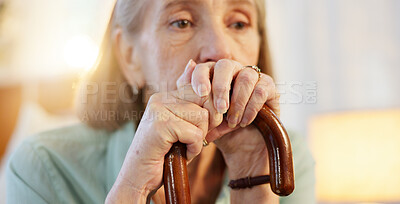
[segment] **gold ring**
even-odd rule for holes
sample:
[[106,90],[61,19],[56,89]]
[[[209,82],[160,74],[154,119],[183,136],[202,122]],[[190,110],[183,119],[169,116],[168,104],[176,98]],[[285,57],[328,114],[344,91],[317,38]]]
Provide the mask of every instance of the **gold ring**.
[[243,68],[250,68],[254,70],[258,73],[259,77],[260,80],[261,76],[261,70],[258,66],[254,65],[246,65],[248,66],[243,66]]
[[204,147],[209,145],[208,141],[205,139],[203,141],[203,145]]

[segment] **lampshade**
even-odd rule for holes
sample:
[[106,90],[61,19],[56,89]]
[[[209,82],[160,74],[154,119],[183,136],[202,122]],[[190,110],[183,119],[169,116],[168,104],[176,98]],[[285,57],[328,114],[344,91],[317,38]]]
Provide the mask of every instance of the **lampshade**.
[[312,118],[309,124],[309,130],[312,150],[316,161],[317,195],[319,200],[325,202],[400,202],[400,109],[396,110],[378,110],[334,113],[318,115]]

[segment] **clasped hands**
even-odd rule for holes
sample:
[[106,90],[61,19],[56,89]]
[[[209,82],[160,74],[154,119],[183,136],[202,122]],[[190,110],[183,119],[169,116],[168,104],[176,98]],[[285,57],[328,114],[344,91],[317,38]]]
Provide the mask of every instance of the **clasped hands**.
[[126,192],[130,195],[129,199],[133,199],[132,195],[138,195],[138,197],[146,197],[151,191],[160,188],[162,181],[164,157],[175,142],[179,141],[187,145],[187,156],[189,161],[201,152],[204,138],[209,142],[214,142],[225,158],[230,179],[235,179],[243,177],[269,174],[268,161],[268,154],[263,137],[254,126],[250,125],[265,102],[275,113],[279,114],[278,95],[272,78],[264,73],[259,76],[258,72],[250,68],[246,68],[238,62],[226,59],[215,62],[196,64],[192,59],[188,63],[184,71],[177,81],[177,90],[166,93],[157,93],[152,95],[147,104],[145,112],[137,129],[135,136],[127,154],[119,175],[110,193],[123,197],[120,193]]

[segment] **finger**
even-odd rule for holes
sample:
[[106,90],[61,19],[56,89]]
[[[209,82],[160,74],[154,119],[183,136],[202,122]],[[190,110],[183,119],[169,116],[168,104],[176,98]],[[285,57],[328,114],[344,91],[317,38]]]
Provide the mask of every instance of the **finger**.
[[242,66],[238,63],[231,60],[224,59],[220,60],[215,64],[214,69],[212,83],[212,89],[214,101],[214,105],[216,109],[217,109],[219,113],[224,113],[228,110],[229,106],[229,93],[232,81],[234,77],[240,70]]
[[201,129],[204,133],[204,137],[208,130],[209,114],[208,110],[199,106],[199,105],[178,99],[177,103],[170,103],[164,104],[164,107],[174,115],[179,118]]
[[[176,102],[179,103],[193,103],[193,104],[203,108],[208,111],[208,130],[209,130],[216,127],[221,124],[221,123],[223,119],[223,115],[219,113],[218,112],[215,108],[213,104],[212,96],[211,94],[205,97],[200,97],[195,94],[191,86],[189,86],[185,85],[183,89],[181,89],[179,94],[175,94],[176,99],[177,98]],[[179,107],[175,108],[179,110]],[[173,106],[172,102],[171,105],[169,106]]]
[[242,119],[246,106],[248,103],[259,77],[258,73],[252,69],[246,68],[240,71],[237,76],[235,80],[231,98],[231,103],[228,113],[227,117],[228,121],[229,128],[234,128]]
[[211,90],[210,76],[210,72],[215,63],[216,62],[207,62],[209,63],[204,63],[196,65],[196,67],[193,72],[191,80],[193,89],[197,95],[201,97],[205,96],[209,94]]
[[[203,137],[204,140],[208,131],[213,129],[221,124],[223,120],[222,114],[218,113],[214,107],[212,101],[212,96],[203,104],[203,108],[196,104],[181,100],[178,100],[177,103],[172,103],[164,104],[165,108],[174,116],[185,121],[194,125],[202,130],[204,134]],[[222,131],[225,132],[225,130]]]
[[209,123],[208,130],[210,130],[218,126],[222,123],[223,119],[223,114],[219,113],[215,108],[213,102],[213,98],[211,93],[208,98],[203,105],[204,108],[208,110],[209,114]]
[[245,109],[244,114],[240,123],[240,127],[244,127],[250,124],[255,118],[262,107],[267,101],[275,99],[276,91],[275,85],[271,77],[267,75],[263,74],[262,74],[260,79],[256,85],[254,89],[247,105]]
[[170,146],[175,143],[179,141],[182,143],[186,144],[187,150],[187,160],[190,160],[196,156],[201,152],[202,148],[203,147],[202,142],[204,138],[203,136],[205,133],[199,128],[188,122],[184,120],[176,118],[178,119],[174,121],[169,120],[167,125],[166,125],[169,135],[170,136],[166,139]]
[[178,79],[176,83],[178,89],[183,86],[191,83],[191,77],[194,69],[196,65],[196,64],[191,58],[185,68],[184,72],[182,74]]
[[277,91],[275,94],[275,97],[269,100],[267,100],[267,104],[278,117],[280,117],[280,107],[279,103],[280,95]]
[[234,128],[233,129],[229,127],[227,122],[225,121],[223,121],[219,126],[215,128],[208,132],[205,139],[210,143],[215,141],[216,140],[220,139],[221,137],[228,133],[238,129],[241,126],[237,126]]

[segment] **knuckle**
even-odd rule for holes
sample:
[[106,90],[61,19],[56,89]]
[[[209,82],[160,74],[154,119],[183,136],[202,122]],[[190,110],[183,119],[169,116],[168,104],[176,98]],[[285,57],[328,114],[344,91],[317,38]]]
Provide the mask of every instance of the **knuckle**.
[[192,81],[195,83],[203,83],[207,81],[206,79],[209,78],[204,74],[208,73],[204,70],[209,69],[207,66],[208,65],[202,64],[198,64],[200,65],[196,65],[195,69],[192,75]]
[[159,95],[159,93],[156,93],[154,94],[153,94],[149,97],[148,104],[152,104],[160,100],[158,99],[160,98]]
[[261,79],[265,81],[267,85],[268,84],[270,87],[271,85],[275,87],[275,85],[274,81],[272,77],[268,75],[262,74],[261,77]]
[[203,68],[201,67],[207,66],[205,64],[201,63],[199,65],[198,63],[195,67],[195,71],[197,69]]
[[203,141],[203,133],[201,129],[199,129],[195,130],[199,133],[195,135],[195,141],[193,142],[198,143],[199,143]]
[[241,101],[237,101],[234,107],[235,107],[235,110],[244,110],[246,106],[246,104],[245,103]]
[[197,85],[207,86],[207,85],[209,82],[209,78],[207,76],[203,75],[201,76],[200,76],[193,80],[193,82],[196,86]]
[[264,74],[262,72],[261,76],[262,78],[270,82],[273,82],[274,81],[272,77],[270,75]]
[[216,63],[215,67],[232,67],[232,63],[231,60],[226,59],[222,59],[220,60]]
[[239,97],[236,98],[235,101],[232,101],[232,108],[234,108],[234,110],[241,110],[245,109],[246,106],[248,101],[243,98],[239,96]]
[[240,82],[246,84],[254,84],[255,76],[252,72],[246,71],[244,70],[240,73],[239,78]]
[[261,87],[256,87],[254,90],[254,96],[261,99],[266,99],[268,95],[267,91],[263,88]]
[[227,85],[221,84],[217,84],[213,86],[213,90],[216,92],[225,93],[229,91],[229,87],[225,86]]
[[243,65],[237,61],[231,60],[230,60],[232,64],[238,67],[243,67]]
[[176,124],[172,121],[168,120],[161,120],[163,121],[158,121],[158,125],[157,128],[162,128],[166,129],[165,128],[171,133],[179,137],[181,132],[181,131]]
[[247,117],[257,115],[258,113],[258,111],[256,107],[254,106],[250,106],[247,111]]
[[195,75],[199,74],[199,71],[203,69],[208,69],[208,66],[205,64],[197,64],[194,69],[193,75]]
[[183,135],[183,130],[180,128],[175,128],[171,127],[173,134],[175,134],[178,138],[179,140]]

